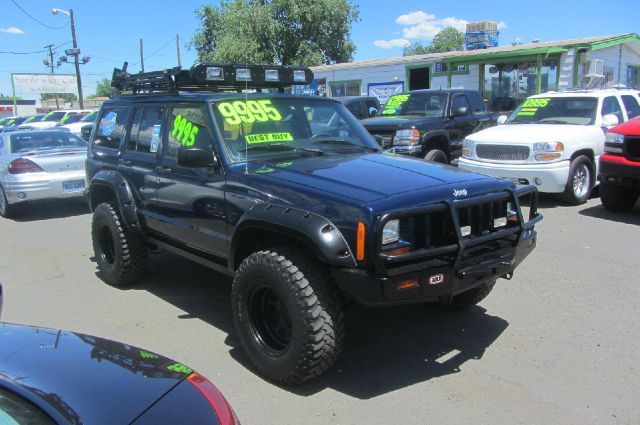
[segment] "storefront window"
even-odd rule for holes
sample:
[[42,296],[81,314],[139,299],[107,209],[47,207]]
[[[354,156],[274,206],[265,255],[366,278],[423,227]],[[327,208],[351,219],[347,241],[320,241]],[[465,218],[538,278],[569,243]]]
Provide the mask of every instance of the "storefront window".
[[331,93],[331,97],[352,96],[360,96],[360,82],[330,82]]
[[[490,110],[496,112],[506,112],[514,110],[526,97],[537,94],[537,61],[525,61],[520,63],[484,64],[484,75],[483,94]],[[555,89],[557,85],[557,65],[555,60],[547,60],[542,62],[541,73],[541,92]]]

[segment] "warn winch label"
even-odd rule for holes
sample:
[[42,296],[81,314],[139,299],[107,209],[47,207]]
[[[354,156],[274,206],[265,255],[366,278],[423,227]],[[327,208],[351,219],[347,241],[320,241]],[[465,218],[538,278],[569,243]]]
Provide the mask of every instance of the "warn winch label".
[[431,276],[430,276],[428,281],[430,285],[436,285],[441,283],[444,282],[444,274],[439,274]]

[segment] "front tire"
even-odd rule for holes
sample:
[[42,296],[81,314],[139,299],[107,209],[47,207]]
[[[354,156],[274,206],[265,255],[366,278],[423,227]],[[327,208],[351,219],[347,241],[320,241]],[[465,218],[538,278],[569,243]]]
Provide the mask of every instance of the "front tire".
[[608,210],[616,212],[620,212],[627,211],[633,208],[638,199],[639,191],[636,189],[602,183],[600,185],[600,196],[602,205]]
[[492,290],[497,280],[494,279],[479,286],[454,296],[446,301],[442,301],[438,304],[443,310],[450,311],[458,311],[468,309],[486,298]]
[[140,278],[147,261],[147,251],[143,238],[123,226],[121,218],[112,204],[108,203],[101,203],[94,210],[92,225],[92,238],[95,257],[98,265],[99,275],[108,283],[114,286],[124,286],[134,282]]
[[342,303],[337,289],[331,284],[328,271],[314,259],[287,248],[280,248],[253,253],[242,262],[236,273],[231,294],[234,324],[240,341],[247,355],[260,374],[275,382],[288,385],[301,383],[322,374],[334,364],[342,348],[344,332]]
[[424,159],[427,160],[435,162],[440,163],[448,164],[449,162],[448,158],[446,154],[446,153],[441,150],[437,149],[433,149],[429,151],[426,154]]
[[561,200],[565,203],[571,205],[580,205],[584,203],[589,199],[594,182],[592,162],[585,156],[579,156],[571,161],[568,178],[564,192],[559,195]]

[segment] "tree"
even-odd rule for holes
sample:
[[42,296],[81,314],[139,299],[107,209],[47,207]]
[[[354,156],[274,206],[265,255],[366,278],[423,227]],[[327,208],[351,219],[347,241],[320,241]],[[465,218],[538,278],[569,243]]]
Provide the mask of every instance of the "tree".
[[63,101],[68,102],[74,101],[77,100],[77,96],[73,93],[41,93],[40,98],[41,101],[58,98],[59,99],[63,99]]
[[[0,93],[0,100],[8,100],[13,101],[14,99],[14,97],[12,96],[5,96],[4,94]],[[22,98],[17,96],[16,96],[15,100],[22,100]]]
[[111,97],[117,91],[111,85],[111,79],[107,78],[103,78],[102,80],[98,81],[96,85],[96,89],[95,93],[86,98],[107,97]]
[[464,42],[464,34],[453,27],[447,27],[435,35],[432,41],[429,45],[425,45],[419,42],[412,43],[403,49],[403,56],[417,55],[420,54],[436,53],[452,51],[463,50]]
[[189,46],[197,51],[199,60],[238,63],[255,63],[310,66],[331,63],[351,61],[356,45],[349,39],[351,24],[360,18],[357,6],[352,5],[349,0],[222,0],[219,6],[203,6],[196,11],[196,17],[201,20],[201,25],[189,42]]

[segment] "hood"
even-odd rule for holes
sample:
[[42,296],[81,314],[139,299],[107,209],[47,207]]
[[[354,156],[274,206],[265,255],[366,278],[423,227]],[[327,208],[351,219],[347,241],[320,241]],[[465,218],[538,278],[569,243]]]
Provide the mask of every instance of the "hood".
[[488,128],[466,137],[474,142],[495,143],[524,143],[547,142],[564,142],[568,140],[578,140],[585,139],[585,135],[597,133],[604,139],[604,134],[601,128],[593,125],[584,126],[580,125],[546,124],[506,124]]
[[[383,199],[442,186],[451,186],[461,182],[484,181],[491,178],[445,165],[433,163],[410,157],[377,153],[365,154],[341,154],[302,158],[279,163],[257,162],[250,162],[248,166],[249,186],[267,195],[295,205],[297,200],[287,194],[305,193],[317,200],[330,200],[357,206],[374,202]],[[239,165],[231,169],[241,181],[245,170],[244,165]]]
[[87,335],[51,329],[0,323],[0,385],[7,386],[14,391],[27,395],[53,417],[62,417],[70,423],[103,424],[129,423],[191,373],[190,369],[168,358],[126,344]]
[[394,131],[400,129],[410,128],[413,126],[420,128],[428,127],[435,125],[442,126],[442,117],[427,117],[416,115],[407,115],[403,116],[384,116],[371,118],[363,120],[361,122],[369,132],[376,131]]

